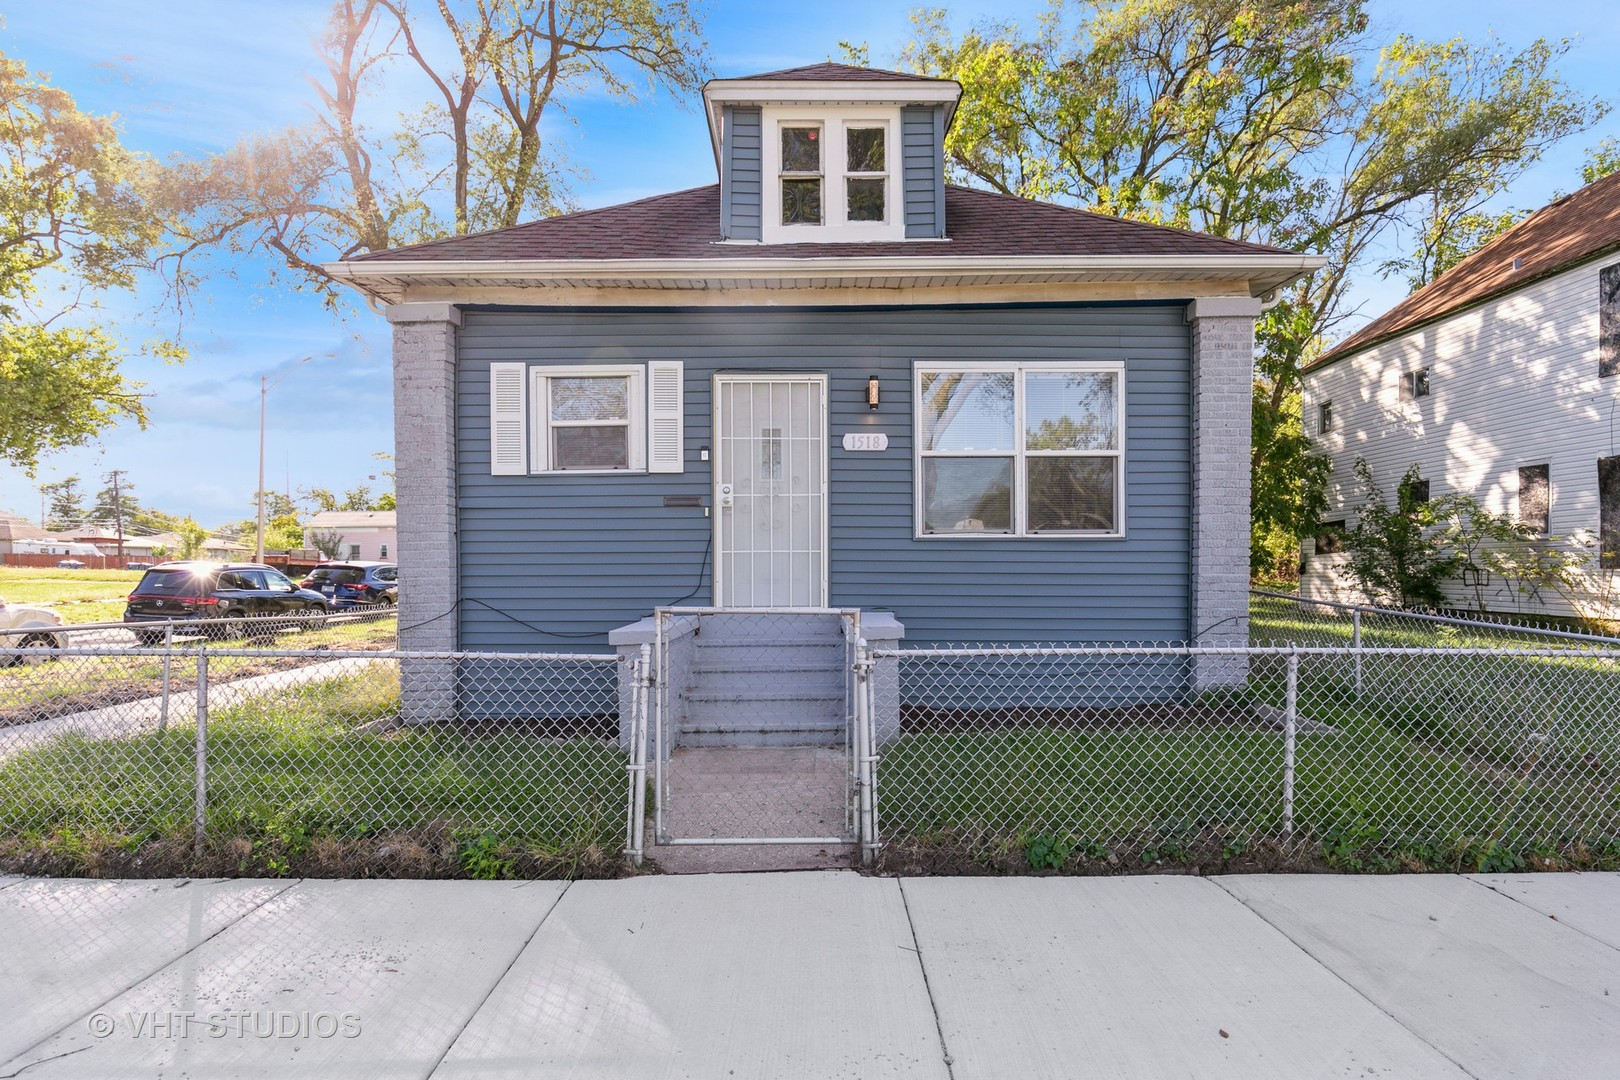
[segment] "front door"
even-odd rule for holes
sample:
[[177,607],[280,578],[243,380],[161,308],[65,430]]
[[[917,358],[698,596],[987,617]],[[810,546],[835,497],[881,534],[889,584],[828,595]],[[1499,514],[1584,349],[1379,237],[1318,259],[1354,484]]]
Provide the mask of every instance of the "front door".
[[725,608],[768,608],[825,607],[827,600],[827,380],[825,375],[716,375],[715,384],[716,605]]

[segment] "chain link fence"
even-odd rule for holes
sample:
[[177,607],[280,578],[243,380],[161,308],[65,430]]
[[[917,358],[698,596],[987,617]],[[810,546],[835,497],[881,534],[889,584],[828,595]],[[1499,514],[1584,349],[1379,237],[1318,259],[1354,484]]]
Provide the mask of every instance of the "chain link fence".
[[934,648],[875,651],[875,701],[880,759],[875,786],[884,865],[891,869],[945,869],[972,864],[1101,870],[1180,863],[1213,868],[1326,864],[1353,869],[1483,866],[1499,869],[1620,857],[1620,650],[1603,648],[1341,647]]
[[[340,876],[529,876],[617,871],[626,843],[628,759],[619,724],[619,657],[595,654],[426,654],[321,641],[348,633],[341,624],[280,633],[260,627],[152,648],[68,645],[48,650],[0,649],[0,730],[0,865],[12,870],[137,874],[177,873]],[[405,709],[400,687],[414,679],[433,690]]]
[[862,859],[894,872],[1033,869],[1110,872],[1157,868],[1491,869],[1615,865],[1620,859],[1620,642],[1333,609],[1257,596],[1249,645],[873,647],[853,612],[662,612],[656,634],[623,655],[398,652],[391,617],[370,613],[270,626],[176,626],[152,649],[74,629],[43,647],[0,637],[0,869],[73,873],[482,877],[614,874],[659,841],[857,840]]
[[1620,647],[1620,639],[1599,624],[1514,613],[1491,614],[1402,610],[1308,598],[1273,591],[1255,590],[1250,593],[1251,645],[1308,645],[1330,647],[1386,646],[1391,647],[1467,646],[1493,648],[1517,648]]

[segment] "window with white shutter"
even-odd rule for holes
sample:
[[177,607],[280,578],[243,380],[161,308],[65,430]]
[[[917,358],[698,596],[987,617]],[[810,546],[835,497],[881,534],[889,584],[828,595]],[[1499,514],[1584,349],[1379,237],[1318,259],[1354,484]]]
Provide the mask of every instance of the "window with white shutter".
[[684,468],[683,406],[683,363],[679,361],[655,361],[648,364],[649,402],[648,472],[653,473],[682,473]]
[[639,366],[539,366],[532,368],[531,407],[534,420],[529,443],[531,473],[600,473],[645,471],[647,438],[645,369]]
[[490,409],[491,475],[521,475],[528,473],[525,388],[527,369],[526,363],[493,363],[490,369]]

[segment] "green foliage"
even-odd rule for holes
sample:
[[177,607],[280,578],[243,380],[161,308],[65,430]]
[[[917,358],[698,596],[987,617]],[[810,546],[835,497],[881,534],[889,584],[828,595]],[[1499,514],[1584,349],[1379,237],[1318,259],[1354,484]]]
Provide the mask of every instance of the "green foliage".
[[1271,407],[1272,388],[1257,379],[1253,388],[1254,444],[1268,447],[1267,467],[1252,470],[1251,505],[1251,575],[1286,579],[1296,577],[1301,539],[1317,533],[1326,504],[1326,485],[1331,472],[1331,459],[1313,452],[1301,418],[1301,395],[1297,387],[1285,393],[1280,409]]
[[[137,384],[128,383],[118,371],[123,349],[106,330],[94,325],[57,325],[63,316],[86,310],[98,290],[131,288],[150,251],[163,237],[167,220],[148,198],[158,170],[152,161],[123,149],[111,119],[80,112],[71,96],[30,71],[22,61],[0,54],[0,172],[7,180],[0,188],[0,461],[32,473],[43,454],[88,443],[107,427],[124,419],[146,424],[146,412]],[[179,356],[177,346],[162,342],[155,350],[172,358]],[[45,285],[47,271],[60,286],[60,292]]]
[[98,328],[54,328],[0,320],[0,461],[32,474],[44,454],[92,442],[105,428],[127,418],[144,428],[147,422],[146,406],[139,392],[141,384],[128,382],[120,372],[121,348]]
[[267,519],[265,530],[264,546],[267,550],[288,551],[303,548],[303,529],[296,514],[289,514]]
[[458,862],[469,878],[476,880],[497,880],[510,876],[512,865],[510,859],[502,855],[500,840],[491,832],[486,832],[462,841],[458,847]]
[[1588,151],[1586,161],[1582,169],[1583,183],[1590,184],[1620,171],[1620,139],[1608,137]]
[[1347,569],[1361,591],[1374,602],[1405,609],[1433,609],[1444,605],[1443,583],[1460,573],[1464,558],[1448,543],[1447,524],[1466,497],[1451,495],[1419,502],[1414,493],[1423,476],[1415,463],[1408,469],[1397,488],[1395,503],[1389,503],[1364,459],[1358,458],[1354,470],[1363,490],[1363,502],[1357,511],[1357,522],[1346,531]]
[[175,530],[181,541],[180,546],[179,559],[195,559],[203,553],[204,545],[209,533],[192,518],[188,516],[181,520]]
[[309,536],[310,545],[328,559],[337,559],[341,553],[343,544],[343,536],[341,532],[334,530],[324,530],[318,529],[310,531]]
[[80,477],[75,475],[41,487],[42,495],[47,499],[47,510],[44,526],[48,531],[59,532],[75,528],[83,522],[86,516],[83,493],[80,489]]
[[1044,832],[1028,838],[1025,847],[1027,859],[1032,869],[1060,870],[1067,861],[1074,849],[1073,839],[1049,832]]

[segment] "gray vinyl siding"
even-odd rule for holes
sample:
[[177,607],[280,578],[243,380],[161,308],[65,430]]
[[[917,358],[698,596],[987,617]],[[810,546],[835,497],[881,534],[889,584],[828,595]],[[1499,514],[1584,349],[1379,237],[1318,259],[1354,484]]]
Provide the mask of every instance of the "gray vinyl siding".
[[[699,447],[712,446],[711,389],[714,372],[828,372],[830,603],[894,612],[906,628],[906,645],[952,642],[1182,640],[1188,636],[1190,479],[1189,336],[1181,303],[1160,305],[808,310],[786,309],[467,311],[459,333],[458,442],[461,646],[473,649],[603,648],[608,630],[646,616],[656,604],[711,602],[711,520],[701,509],[664,507],[665,495],[691,495],[712,502],[710,463],[699,461]],[[911,401],[913,362],[977,360],[1125,360],[1127,375],[1126,538],[915,538]],[[685,470],[683,474],[503,477],[489,476],[488,365],[501,360],[538,364],[641,363],[658,359],[684,360]],[[874,373],[882,379],[881,430],[890,436],[886,452],[844,452],[843,433],[870,429],[865,382]]]
[[722,135],[721,199],[722,205],[722,236],[728,239],[761,239],[761,111],[757,108],[726,107],[724,111]]
[[937,238],[945,235],[944,206],[943,111],[941,107],[907,107],[902,110],[902,170],[906,238]]

